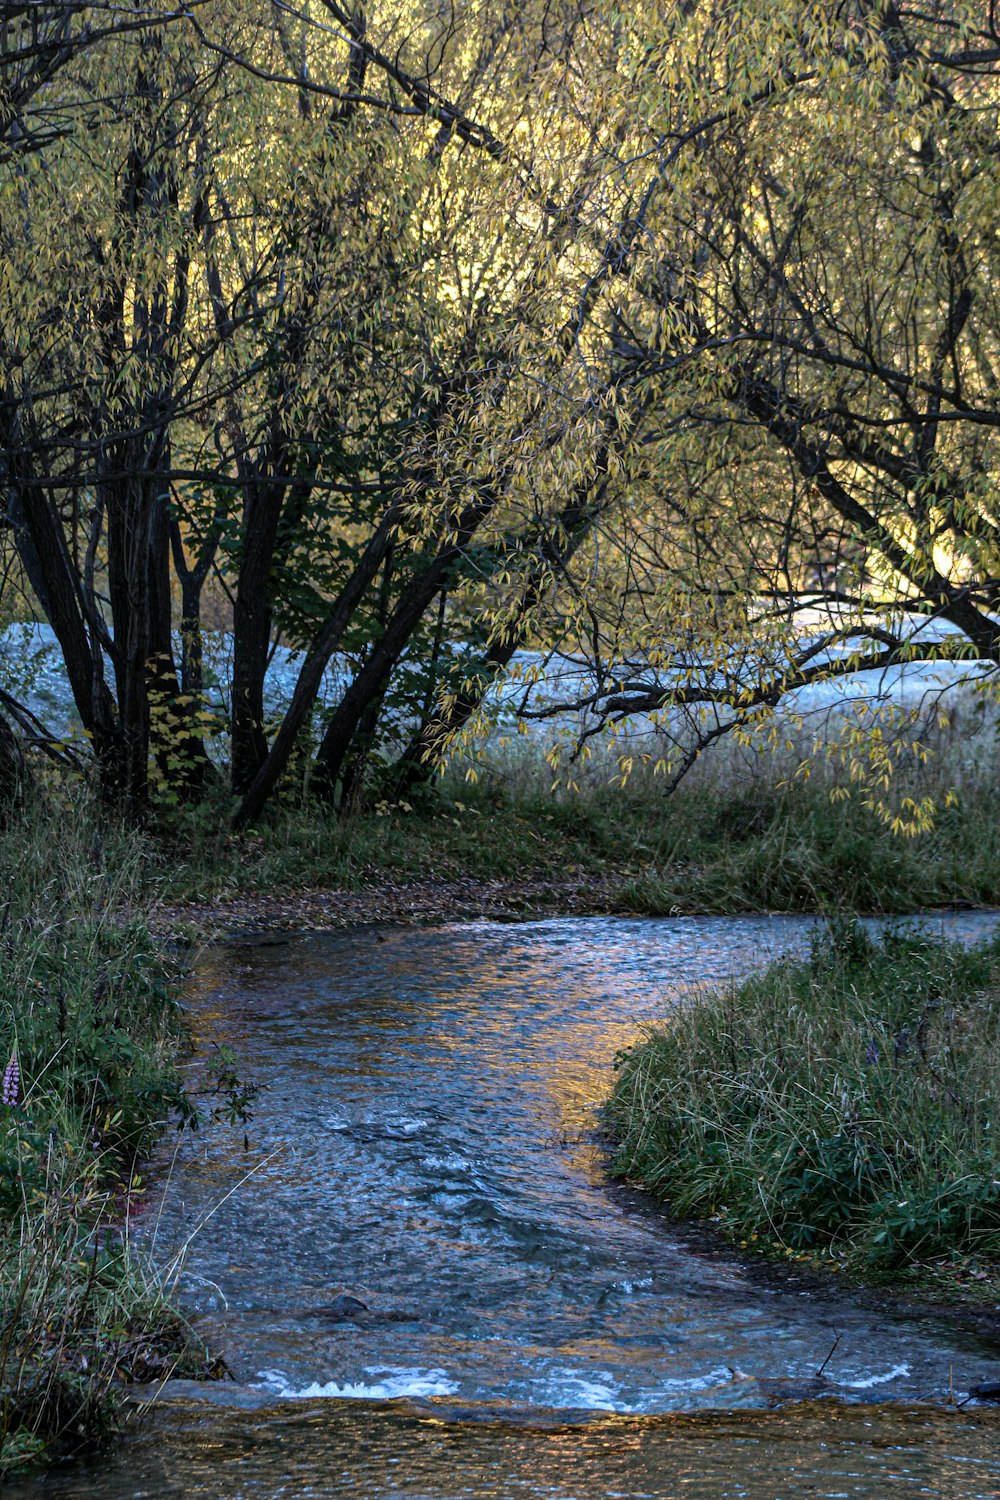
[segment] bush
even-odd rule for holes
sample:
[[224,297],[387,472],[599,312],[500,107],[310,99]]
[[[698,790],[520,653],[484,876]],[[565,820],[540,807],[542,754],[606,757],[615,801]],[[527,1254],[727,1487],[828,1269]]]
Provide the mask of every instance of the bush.
[[65,1438],[75,1443],[97,1439],[112,1425],[121,1378],[165,1369],[164,1360],[195,1357],[197,1348],[154,1284],[135,1262],[120,1228],[134,1187],[135,1163],[170,1118],[192,1117],[177,1066],[183,1035],[169,967],[150,939],[140,894],[145,857],[136,840],[98,822],[88,802],[49,804],[37,797],[0,832],[0,866],[8,875],[0,894],[0,1069],[5,1069],[0,1129],[0,1472],[40,1455]]
[[856,922],[836,922],[815,939],[808,960],[780,960],[763,974],[682,1007],[674,1018],[621,1058],[609,1113],[618,1138],[617,1171],[647,1185],[680,1213],[714,1216],[736,1239],[756,1239],[790,1251],[824,1251],[873,1275],[946,1254],[1000,1255],[1000,1160],[993,1127],[1000,1095],[1000,938],[971,949],[931,938],[916,928],[896,928],[876,944]]

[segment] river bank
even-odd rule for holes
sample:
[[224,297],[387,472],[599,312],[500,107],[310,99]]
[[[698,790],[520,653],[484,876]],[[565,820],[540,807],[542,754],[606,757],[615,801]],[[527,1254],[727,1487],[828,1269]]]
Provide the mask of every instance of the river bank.
[[646,1188],[681,1218],[701,1218],[738,1247],[847,1277],[983,1308],[994,1327],[1000,1295],[1000,1187],[994,1125],[1000,1086],[1000,944],[995,937],[970,948],[906,925],[873,936],[855,922],[842,920],[815,934],[808,957],[783,957],[758,974],[696,997],[619,1057],[608,1117],[616,1142],[615,1171]]
[[[479,919],[523,922],[545,917],[594,915],[677,916],[726,912],[843,910],[850,887],[856,892],[852,913],[910,913],[916,906],[965,909],[1000,901],[995,819],[984,788],[973,785],[940,815],[933,833],[904,839],[858,803],[832,803],[825,787],[781,787],[765,782],[748,792],[704,786],[664,804],[614,792],[561,802],[490,788],[446,786],[439,801],[413,808],[389,808],[330,827],[287,809],[272,825],[240,840],[220,834],[211,862],[202,851],[167,881],[166,891],[198,889],[200,900],[160,902],[151,919],[160,934],[197,943],[351,928],[367,924],[430,925]],[[865,1287],[875,1276],[884,1296],[892,1277],[897,1305],[930,1305],[969,1328],[993,1328],[1000,1299],[1000,1265],[983,1267],[975,1256],[949,1254],[876,1271],[839,1252],[827,1256],[804,1244],[790,1246],[721,1218],[713,1227],[730,1254],[732,1245],[769,1265],[792,1258],[799,1267]],[[309,873],[316,879],[340,877],[334,889],[282,886]]]
[[[947,907],[970,908],[1000,906],[1000,824],[995,816],[991,775],[967,779],[957,799],[946,803],[947,778],[940,770],[934,828],[913,836],[902,836],[856,798],[834,802],[825,783],[786,784],[777,776],[692,783],[668,799],[655,779],[622,789],[599,785],[578,796],[554,797],[534,778],[447,783],[415,803],[377,804],[343,820],[314,807],[285,807],[255,830],[233,835],[223,806],[164,813],[149,841],[149,879],[158,931],[203,939],[242,931],[342,926],[359,921],[439,921],[481,915],[498,917],[619,912],[647,916],[771,912],[896,914]],[[923,781],[910,789],[925,796],[935,789]]]
[[181,1059],[186,1043],[177,994],[178,972],[146,924],[142,851],[119,832],[96,825],[84,804],[53,806],[37,799],[0,829],[0,867],[7,873],[0,899],[0,1057],[4,1071],[0,1127],[0,1475],[24,1463],[100,1440],[114,1428],[125,1384],[178,1372],[210,1374],[212,1359],[169,1301],[167,1288],[132,1251],[128,1220],[146,1194],[141,1163],[169,1122],[191,1122],[196,1108],[185,1092]]

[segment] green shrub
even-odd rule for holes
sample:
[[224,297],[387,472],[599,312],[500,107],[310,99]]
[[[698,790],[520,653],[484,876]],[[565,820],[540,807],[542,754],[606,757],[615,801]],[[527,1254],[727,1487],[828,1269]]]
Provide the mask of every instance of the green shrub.
[[1000,1160],[994,1125],[1000,1094],[1000,938],[970,949],[901,927],[876,942],[854,922],[839,922],[817,937],[807,960],[782,960],[759,976],[681,1007],[674,1018],[621,1058],[609,1114],[618,1138],[617,1171],[648,1185],[679,1212],[714,1216],[738,1239],[762,1239],[787,1250],[824,1250],[873,1273],[948,1254],[1000,1255]]
[[0,832],[0,868],[8,873],[0,894],[0,1070],[7,1069],[0,1117],[0,1472],[46,1453],[61,1441],[95,1441],[111,1428],[121,1379],[191,1355],[195,1343],[130,1252],[121,1219],[134,1189],[135,1163],[171,1117],[182,1121],[192,1116],[177,1061],[185,1042],[169,966],[151,940],[145,920],[146,855],[136,838],[102,824],[84,797],[75,801],[35,799]]

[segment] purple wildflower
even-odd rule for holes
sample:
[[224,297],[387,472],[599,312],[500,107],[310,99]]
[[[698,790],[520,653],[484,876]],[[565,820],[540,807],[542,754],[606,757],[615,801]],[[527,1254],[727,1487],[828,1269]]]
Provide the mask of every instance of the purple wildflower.
[[20,1087],[20,1069],[15,1048],[6,1067],[3,1078],[2,1101],[5,1106],[14,1107],[18,1103]]

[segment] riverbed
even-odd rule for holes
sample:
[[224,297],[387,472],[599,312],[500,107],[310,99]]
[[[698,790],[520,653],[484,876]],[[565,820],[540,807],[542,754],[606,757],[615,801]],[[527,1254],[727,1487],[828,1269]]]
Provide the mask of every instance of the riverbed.
[[[142,1214],[136,1230],[161,1264],[181,1254],[180,1301],[236,1377],[203,1399],[181,1387],[104,1461],[64,1468],[10,1491],[102,1500],[295,1496],[482,1497],[796,1496],[996,1496],[1000,1488],[1000,1426],[991,1411],[948,1406],[973,1384],[1000,1378],[1000,1346],[838,1288],[763,1276],[710,1241],[673,1229],[640,1195],[610,1183],[597,1109],[608,1091],[614,1054],[699,985],[713,985],[809,943],[810,919],[779,917],[640,919],[605,917],[516,923],[471,922],[430,929],[374,928],[218,947],[199,962],[187,996],[202,1061],[231,1046],[245,1076],[262,1086],[249,1130],[220,1124],[179,1143],[165,1191]],[[992,928],[995,916],[960,913],[934,922],[969,939]]]

